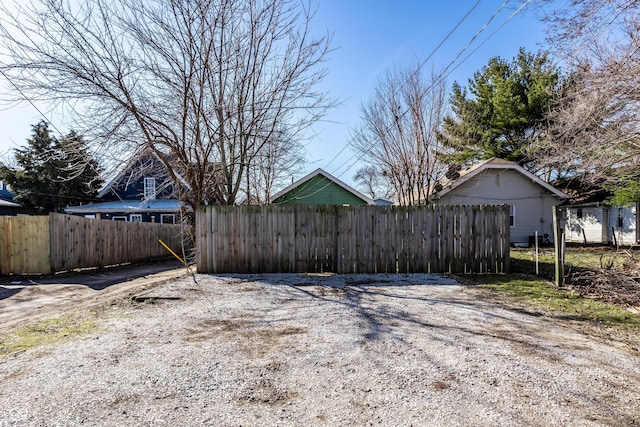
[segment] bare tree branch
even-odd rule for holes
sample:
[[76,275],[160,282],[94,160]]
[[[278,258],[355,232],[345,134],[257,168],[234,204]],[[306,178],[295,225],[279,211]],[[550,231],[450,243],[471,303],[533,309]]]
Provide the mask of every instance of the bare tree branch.
[[[74,6],[63,0],[41,0],[36,7],[21,7],[15,15],[5,9],[0,31],[10,55],[3,61],[2,68],[23,93],[34,99],[46,100],[69,107],[94,129],[93,134],[113,143],[108,149],[120,152],[145,145],[159,156],[173,175],[184,175],[187,185],[178,184],[179,196],[192,206],[215,202],[234,204],[252,199],[250,171],[259,171],[266,151],[280,156],[278,166],[283,168],[299,160],[300,141],[306,129],[318,120],[335,102],[316,88],[327,72],[322,66],[330,51],[330,37],[313,38],[309,26],[314,13],[292,0],[269,0],[258,2],[242,0],[155,0],[150,2],[93,0]],[[269,191],[272,182],[261,189]]]
[[397,200],[402,204],[412,205],[429,202],[429,186],[444,175],[445,170],[439,159],[440,147],[437,136],[439,128],[445,113],[446,102],[445,95],[446,82],[433,69],[428,77],[423,76],[420,66],[416,66],[402,70],[388,71],[380,81],[371,100],[362,107],[362,125],[355,133],[353,145],[393,186]]
[[[575,0],[571,7],[547,12],[547,19],[551,25],[548,35],[552,46],[556,46],[573,72],[565,83],[551,117],[550,139],[540,147],[537,156],[542,161],[564,167],[568,174],[589,182],[615,189],[637,181],[640,176],[640,70],[640,3],[636,0],[613,0],[607,1]],[[640,197],[640,192],[632,197]]]

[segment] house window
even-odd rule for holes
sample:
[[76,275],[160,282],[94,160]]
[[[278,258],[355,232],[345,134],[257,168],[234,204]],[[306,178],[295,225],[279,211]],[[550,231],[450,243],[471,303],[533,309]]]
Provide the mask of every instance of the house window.
[[130,217],[130,221],[133,222],[142,222],[142,214],[131,214]]
[[510,205],[510,227],[514,227],[515,225],[515,214],[516,210],[515,205]]
[[624,224],[623,219],[624,217],[623,208],[618,208],[618,212],[617,227],[620,229],[622,229]]
[[117,221],[125,221],[125,222],[127,221],[127,217],[125,216],[114,216],[113,215],[112,220]]
[[155,178],[144,177],[144,199],[155,199],[156,197],[156,183]]
[[164,224],[175,224],[175,215],[173,214],[162,214],[160,217],[160,222]]
[[583,210],[582,208],[578,208],[576,214],[576,215],[578,219],[582,219],[583,217]]

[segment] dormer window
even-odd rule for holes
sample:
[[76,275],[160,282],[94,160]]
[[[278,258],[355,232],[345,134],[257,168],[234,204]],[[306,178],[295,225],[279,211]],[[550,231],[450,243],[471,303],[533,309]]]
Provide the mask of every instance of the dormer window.
[[156,197],[156,182],[155,178],[148,177],[144,177],[144,199],[155,199]]

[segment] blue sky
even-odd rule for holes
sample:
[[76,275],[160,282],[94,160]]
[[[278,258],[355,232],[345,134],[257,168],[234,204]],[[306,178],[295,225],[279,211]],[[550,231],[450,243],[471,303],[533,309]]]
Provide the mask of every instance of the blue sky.
[[[358,155],[347,147],[337,159],[331,160],[350,140],[351,129],[357,125],[360,117],[360,107],[372,94],[380,75],[390,66],[426,59],[478,0],[435,1],[425,0],[378,1],[350,0],[319,0],[315,27],[324,28],[333,32],[334,51],[328,64],[329,74],[326,84],[333,94],[343,99],[343,103],[327,116],[328,123],[321,123],[317,126],[316,137],[307,144],[307,155],[310,161],[307,171],[321,167],[351,185],[357,168],[361,165]],[[481,44],[480,48],[461,65],[459,60],[451,68],[457,67],[447,79],[449,88],[456,81],[465,85],[474,72],[483,67],[491,57],[498,56],[511,60],[521,47],[534,52],[544,47],[543,26],[532,12],[523,11],[511,19],[494,35],[489,38],[513,13],[522,2],[517,1],[503,9],[462,55],[461,60]],[[434,55],[426,66],[444,69],[472,39],[504,2],[503,0],[482,0],[465,20]]]
[[[361,104],[372,94],[378,78],[387,67],[426,58],[474,5],[478,4],[466,20],[434,55],[426,66],[441,69],[448,65],[501,6],[505,0],[462,0],[444,1],[422,0],[371,1],[359,0],[313,0],[318,8],[311,27],[319,34],[327,31],[333,34],[334,49],[326,65],[330,73],[321,86],[343,102],[315,127],[315,133],[306,144],[306,156],[309,162],[303,174],[320,167],[353,185],[353,176],[360,165],[357,155],[350,148],[342,149],[349,144],[351,129],[358,124]],[[462,64],[456,63],[457,68],[448,78],[448,87],[455,81],[465,85],[470,77],[494,56],[510,59],[516,55],[521,46],[532,52],[543,48],[543,26],[531,12],[524,11],[516,16],[486,42],[487,38],[502,25],[522,2],[515,0],[501,11],[462,56],[462,59],[484,41],[482,46]],[[0,110],[0,156],[4,156],[10,149],[24,144],[30,133],[31,125],[39,121],[41,116],[30,104],[24,104]],[[68,129],[57,115],[46,118],[65,133]]]

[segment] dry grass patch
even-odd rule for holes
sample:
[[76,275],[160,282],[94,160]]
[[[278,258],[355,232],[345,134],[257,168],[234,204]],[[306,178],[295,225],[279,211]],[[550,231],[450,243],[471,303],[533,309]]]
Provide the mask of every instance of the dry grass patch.
[[12,333],[0,336],[0,356],[6,355],[28,350],[40,346],[53,344],[66,341],[76,336],[88,334],[96,331],[98,327],[96,322],[78,314],[73,314],[46,320],[24,327]]

